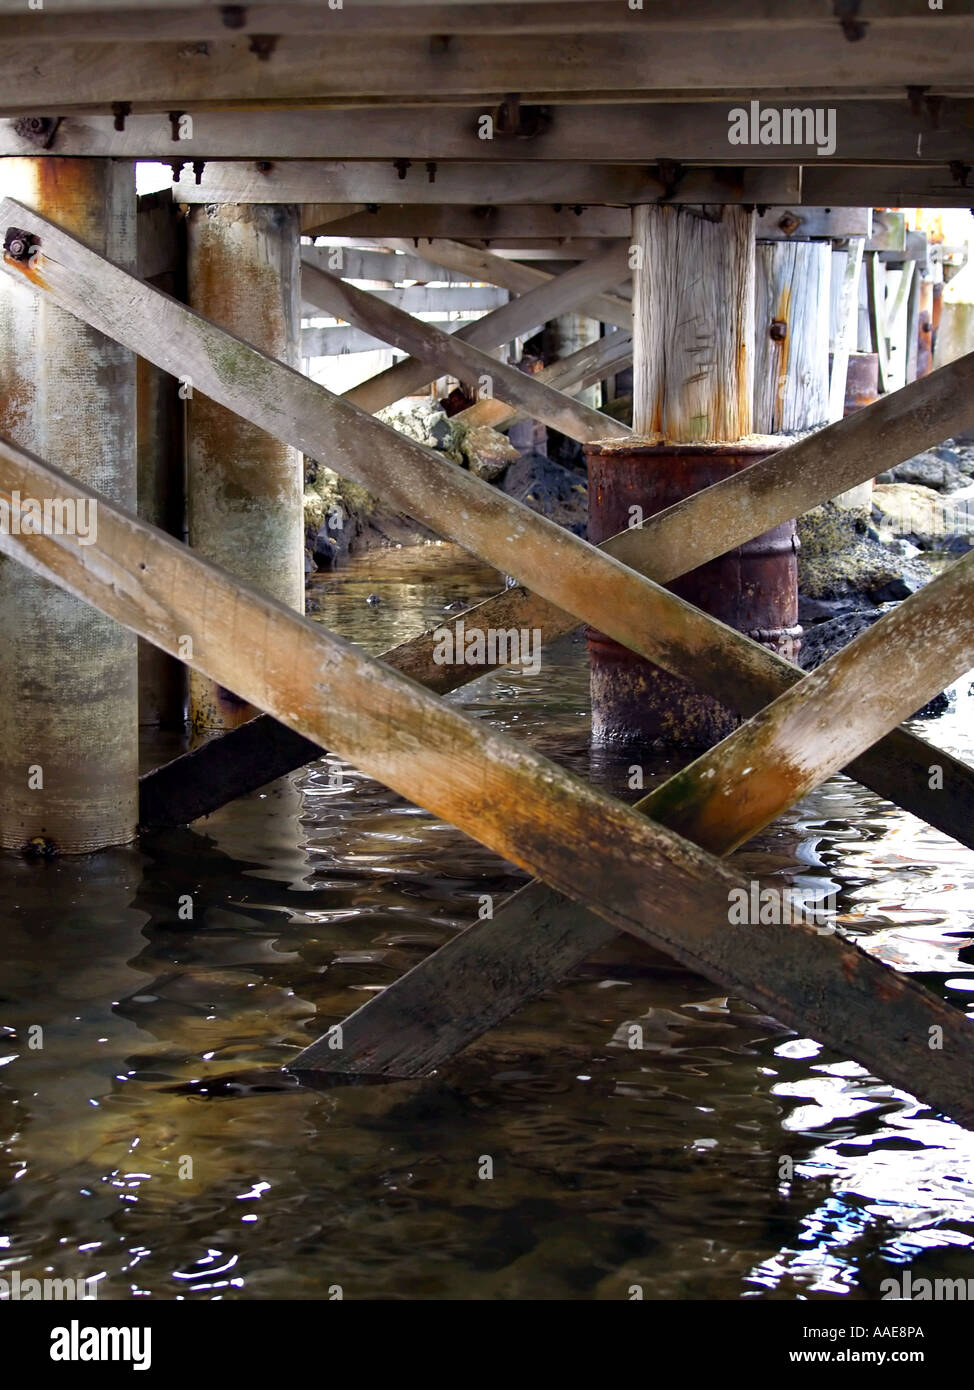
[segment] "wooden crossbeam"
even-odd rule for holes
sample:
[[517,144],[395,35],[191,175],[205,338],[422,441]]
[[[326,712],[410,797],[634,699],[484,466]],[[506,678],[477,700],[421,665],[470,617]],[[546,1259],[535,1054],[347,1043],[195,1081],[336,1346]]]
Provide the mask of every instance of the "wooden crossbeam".
[[[487,4],[480,0],[407,0],[396,4],[387,0],[336,8],[291,1],[243,6],[233,33],[247,35],[285,34],[294,35],[441,35],[455,33],[563,34],[632,32],[636,24],[650,28],[686,26],[686,11],[681,18],[657,3],[643,14],[604,0],[575,0],[557,5],[544,0]],[[57,11],[25,13],[25,4],[12,0],[13,13],[0,9],[0,41],[63,42],[91,39],[92,26],[88,11],[99,11],[98,34],[103,42],[220,40],[227,37],[228,24],[216,7],[189,2],[174,8],[159,6],[138,8],[131,0],[78,5],[61,0]],[[701,26],[728,29],[760,28],[763,37],[776,28],[809,25],[827,28],[837,22],[825,6],[797,2],[775,15],[767,4],[759,19],[755,5],[737,3],[733,8],[698,7],[693,14]],[[911,24],[926,36],[925,16],[915,6],[906,14],[901,0],[894,14],[880,12],[891,7],[873,2],[868,13],[868,24]],[[944,28],[951,32],[966,13],[966,0],[942,16]],[[710,23],[699,11],[711,8]]]
[[[967,428],[972,416],[974,353],[765,460],[755,464],[603,543],[602,548],[663,583],[879,472],[939,439]],[[694,609],[688,624],[673,597],[667,594],[653,612],[647,607],[641,635],[658,664],[750,717],[802,677],[800,672],[780,657]],[[178,823],[209,812],[231,797],[294,769],[319,754],[305,745],[283,745],[268,729],[267,754],[260,757],[259,719],[245,733],[228,735],[142,779],[142,823]],[[846,770],[851,776],[969,846],[974,847],[974,773],[968,766],[900,729]],[[539,628],[546,643],[575,627],[574,618],[538,597],[515,587],[456,619],[479,629]],[[429,632],[385,654],[384,660],[440,694],[482,673],[485,667],[455,668],[434,661],[435,639]],[[930,774],[933,767],[940,769],[942,786]]]
[[[487,249],[444,238],[419,240],[415,247],[426,259],[450,271],[468,275],[473,280],[483,280],[507,289],[522,296],[555,278],[552,272],[497,255]],[[595,294],[570,306],[574,311],[627,330],[631,329],[632,319],[631,286],[614,294]],[[393,238],[387,244],[404,251],[415,244],[405,239]],[[597,259],[600,252],[583,245],[579,253],[580,259]],[[624,242],[628,259],[628,234]],[[627,262],[626,279],[630,275]],[[564,273],[564,266],[558,275]]]
[[[604,286],[614,284],[627,270],[627,252],[621,247],[613,247],[588,261],[554,276],[539,276],[535,285],[517,298],[457,331],[457,341],[483,350],[497,347],[533,330],[559,314],[586,302]],[[373,413],[426,386],[431,379],[429,358],[418,354],[376,375],[345,393],[346,399]],[[377,333],[398,327],[412,334],[415,330],[395,315],[386,315],[381,324],[375,324]],[[315,281],[312,272],[321,268],[311,265],[304,283],[317,285],[331,296],[334,292],[328,282]],[[353,297],[360,310],[375,313],[370,303],[357,295]],[[627,325],[631,324],[631,310],[623,309]],[[359,326],[373,328],[372,320]],[[349,317],[342,304],[341,316]],[[474,382],[483,373],[476,372]]]
[[[309,265],[302,270],[302,295],[324,310],[353,323],[389,343],[414,355],[421,363],[414,369],[419,377],[440,376],[450,371],[482,393],[479,383],[490,383],[486,393],[500,398],[576,440],[587,442],[630,431],[609,418],[556,390],[532,376],[495,359],[473,346],[468,335],[466,341],[418,320],[356,288]],[[374,397],[368,382],[348,393],[346,398],[374,410]],[[396,369],[383,374],[386,382]]]
[[[570,161],[650,166],[663,157],[685,164],[735,164],[743,150],[728,143],[728,110],[735,103],[679,100],[595,105],[557,105],[549,109],[544,125],[529,139],[480,138],[483,116],[494,119],[495,107],[488,102],[452,107],[364,107],[357,109],[201,110],[194,113],[191,139],[174,142],[167,113],[131,114],[120,132],[110,114],[64,115],[48,148],[38,151],[10,118],[0,121],[0,155],[47,154],[149,159],[257,160],[310,159],[352,160],[407,159],[416,162],[411,176],[426,178],[426,161],[465,160],[478,165],[519,161]],[[900,92],[895,99],[827,100],[828,107],[835,110],[836,147],[829,163],[949,164],[954,159],[969,160],[974,103],[966,99],[947,99],[939,106],[936,121],[921,107],[918,113]],[[810,150],[758,144],[746,148],[747,164],[773,164],[817,157]],[[811,105],[811,99],[791,100],[780,95],[761,104],[782,107]],[[343,14],[361,13],[361,6],[346,5]],[[39,14],[24,21],[37,26]]]
[[4,112],[110,110],[113,101],[129,100],[141,111],[191,110],[212,105],[353,102],[379,98],[406,99],[501,99],[505,93],[520,92],[525,100],[545,99],[555,94],[606,101],[638,93],[761,94],[823,90],[837,94],[902,93],[909,86],[927,86],[934,92],[969,94],[973,90],[967,45],[971,19],[954,31],[952,43],[918,43],[916,29],[892,25],[871,53],[846,41],[839,27],[784,28],[776,35],[772,62],[767,47],[747,31],[706,31],[694,18],[684,28],[645,28],[636,23],[625,33],[524,34],[513,44],[507,35],[452,33],[447,43],[432,43],[428,35],[282,35],[263,62],[245,35],[202,43],[160,42],[100,44],[97,40],[56,44],[21,40],[0,45],[0,65],[5,74],[0,103]]
[[[974,1027],[960,1012],[838,937],[823,937],[806,921],[789,928],[728,926],[728,904],[748,886],[718,860],[425,691],[320,627],[245,584],[5,440],[0,443],[0,490],[8,496],[71,498],[97,504],[98,541],[89,551],[77,537],[3,534],[1,550],[177,657],[190,657],[192,666],[259,706],[279,714],[293,731],[335,749],[342,757],[574,899],[590,904],[609,923],[660,947],[754,1004],[947,1112],[960,1123],[974,1124],[968,1079],[974,1064]],[[943,1052],[933,1055],[928,1046],[931,1028],[942,1030]]]
[[[485,206],[578,203],[615,203],[627,205],[664,199],[679,203],[726,202],[782,202],[798,192],[796,177],[787,167],[750,168],[743,177],[722,168],[689,167],[673,189],[654,166],[563,161],[492,163],[486,179],[482,161],[446,162],[437,166],[432,179],[422,163],[411,164],[404,177],[392,162],[364,161],[290,160],[276,162],[206,161],[199,183],[187,182],[180,192],[181,200],[190,203],[374,203],[400,206],[475,205]],[[796,161],[814,151],[793,154]]]
[[[714,853],[725,854],[758,831],[923,701],[970,668],[974,658],[974,635],[967,617],[974,594],[974,556],[967,556],[779,698],[742,728],[637,803],[637,809]],[[293,1071],[390,1078],[423,1075],[543,990],[611,937],[604,921],[538,882],[517,892],[489,921],[477,922],[346,1019],[333,1030],[307,1048],[290,1066]],[[916,1048],[917,1078],[931,1067],[929,1035],[925,1052]],[[795,979],[794,987],[814,1012],[818,999]],[[787,953],[790,928],[781,929]],[[916,1077],[905,1085],[916,1093]]]

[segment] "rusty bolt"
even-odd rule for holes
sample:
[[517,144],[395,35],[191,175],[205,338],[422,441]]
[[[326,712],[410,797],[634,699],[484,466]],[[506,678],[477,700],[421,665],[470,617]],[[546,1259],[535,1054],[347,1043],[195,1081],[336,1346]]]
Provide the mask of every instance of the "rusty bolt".
[[437,163],[429,160],[426,164],[426,168],[429,183],[434,184],[437,170]]
[[411,166],[411,162],[407,159],[397,159],[393,161],[393,165],[396,170],[398,178],[403,181],[406,177],[407,171]]
[[182,169],[185,161],[181,160],[168,161],[171,171],[172,179],[173,183],[179,183]]
[[769,335],[772,340],[778,342],[782,341],[786,338],[788,329],[786,321],[779,319],[773,319],[769,329]]
[[256,171],[262,174],[268,174],[273,168],[273,163],[270,161],[264,160],[260,160],[255,163]]
[[15,119],[13,127],[17,136],[43,148],[50,148],[61,119],[60,117],[33,116],[23,116]]
[[777,224],[780,230],[786,235],[791,235],[800,225],[800,219],[790,212],[785,212],[779,219]]
[[111,108],[114,119],[114,129],[119,132],[124,132],[126,118],[131,112],[131,103],[123,101],[116,101],[111,103]]
[[7,228],[3,246],[4,253],[12,260],[22,263],[30,262],[35,249],[40,246],[40,239],[33,233],[12,226]]
[[219,11],[221,20],[225,28],[232,30],[239,30],[245,26],[247,14],[246,7],[241,5],[221,5]]
[[278,39],[277,35],[255,34],[250,36],[249,50],[257,56],[258,60],[263,61],[269,60],[277,45]]
[[177,143],[180,139],[180,135],[179,128],[180,122],[185,113],[181,111],[169,111],[168,116],[171,127],[171,139]]
[[201,183],[205,165],[204,160],[193,160],[192,166],[195,183],[198,187]]

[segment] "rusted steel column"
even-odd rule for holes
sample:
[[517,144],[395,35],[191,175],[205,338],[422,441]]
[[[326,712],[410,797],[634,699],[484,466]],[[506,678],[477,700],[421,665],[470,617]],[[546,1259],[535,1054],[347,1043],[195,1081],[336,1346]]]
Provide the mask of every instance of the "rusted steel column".
[[[139,356],[137,360],[137,418],[138,516],[181,540],[185,534],[184,405],[176,379]],[[182,301],[186,298],[185,229],[169,190],[164,190],[138,198],[138,262],[140,278]],[[187,672],[185,665],[146,641],[139,639],[139,722],[143,727],[180,728],[185,720]]]
[[[587,450],[589,481],[589,540],[598,543],[772,452],[770,440],[758,447],[752,432],[754,384],[755,252],[753,213],[726,207],[719,217],[702,217],[681,208],[652,206],[633,209],[634,320],[633,419],[641,440],[591,445]],[[732,711],[591,629],[589,639],[594,742],[706,748],[729,734],[740,721]],[[791,658],[798,648],[795,524],[789,523],[682,577],[672,590],[716,617]]]
[[[137,821],[138,733],[136,638],[100,613],[9,559],[0,560],[0,846],[33,854],[82,853],[133,840]],[[135,356],[6,276],[0,289],[0,432],[38,455],[57,458],[67,472],[131,510],[136,506]],[[135,269],[135,177],[131,162],[43,157],[0,159],[0,186],[5,194],[37,211],[112,260]],[[97,536],[97,514],[80,517],[61,511],[62,527]],[[14,259],[25,250],[10,228],[2,227],[0,236]]]
[[[590,658],[594,742],[706,748],[727,736],[741,721],[731,710],[591,628],[588,632]],[[624,441],[587,447],[589,482],[589,540],[596,544],[629,526],[636,506],[644,519],[766,456],[771,451],[738,445],[710,446],[632,445]],[[667,587],[680,596],[791,660],[796,656],[802,630],[797,625],[797,551],[794,522],[789,522],[702,566]]]
[[[303,608],[304,578],[302,455],[195,391],[187,400],[187,482],[189,543],[205,556],[300,612]],[[300,301],[298,212],[295,207],[274,205],[206,205],[192,208],[188,222],[188,296],[191,307],[221,326],[296,367],[299,362]],[[190,718],[195,733],[232,728],[254,716],[254,708],[194,670],[190,680]]]

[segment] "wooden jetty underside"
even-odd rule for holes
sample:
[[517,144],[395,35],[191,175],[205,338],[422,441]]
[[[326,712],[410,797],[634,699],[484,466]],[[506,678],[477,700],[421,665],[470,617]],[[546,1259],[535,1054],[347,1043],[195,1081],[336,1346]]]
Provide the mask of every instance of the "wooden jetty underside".
[[[933,993],[807,917],[788,926],[732,925],[727,903],[746,883],[723,858],[838,770],[974,849],[974,770],[898,726],[974,664],[974,555],[962,558],[810,675],[661,586],[974,424],[974,354],[962,357],[595,547],[376,419],[374,413],[447,373],[491,388],[464,413],[472,425],[534,418],[583,443],[631,437],[631,430],[570,395],[632,361],[631,206],[648,204],[752,206],[768,237],[800,227],[864,242],[871,206],[968,206],[974,129],[974,0],[956,0],[941,14],[904,0],[740,0],[628,4],[625,0],[411,3],[216,5],[65,0],[28,14],[20,0],[0,0],[0,157],[170,161],[185,204],[300,203],[302,229],[406,254],[509,291],[514,297],[454,334],[415,318],[393,300],[349,285],[312,246],[303,247],[302,299],[410,356],[341,397],[154,287],[9,196],[0,200],[3,274],[287,445],[310,455],[518,582],[454,620],[483,629],[539,628],[546,643],[584,623],[739,711],[745,724],[631,808],[485,727],[440,698],[486,668],[436,664],[430,632],[373,659],[72,478],[72,457],[41,458],[0,437],[0,494],[98,500],[97,542],[70,535],[2,534],[0,550],[263,711],[262,715],[141,779],[141,825],[184,824],[330,750],[532,874],[536,879],[339,1024],[290,1064],[297,1074],[395,1078],[426,1075],[622,931],[632,934],[964,1124],[974,1125],[974,1023]],[[837,112],[837,141],[829,153],[727,142],[728,105],[824,104]],[[587,312],[613,328],[598,342],[530,376],[489,355],[500,345],[567,311]],[[546,255],[536,268],[518,249]]]

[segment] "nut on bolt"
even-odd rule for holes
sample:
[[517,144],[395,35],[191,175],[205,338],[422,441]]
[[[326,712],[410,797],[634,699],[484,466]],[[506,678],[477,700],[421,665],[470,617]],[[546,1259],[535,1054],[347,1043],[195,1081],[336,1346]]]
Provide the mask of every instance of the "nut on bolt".
[[34,233],[10,226],[6,231],[3,246],[4,254],[13,260],[22,263],[29,262],[35,250],[40,244],[40,239]]

